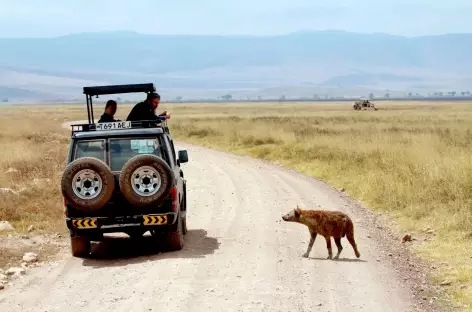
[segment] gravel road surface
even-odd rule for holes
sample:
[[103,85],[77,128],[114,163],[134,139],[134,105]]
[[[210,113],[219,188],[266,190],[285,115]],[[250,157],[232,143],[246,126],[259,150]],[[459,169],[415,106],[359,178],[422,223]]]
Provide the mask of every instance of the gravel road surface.
[[[188,232],[183,250],[176,252],[161,252],[146,236],[141,242],[133,242],[127,237],[111,237],[93,247],[91,259],[72,258],[66,249],[59,261],[47,264],[30,272],[0,293],[0,310],[5,312],[50,311],[115,311],[284,311],[380,311],[415,311],[411,292],[388,257],[381,254],[381,248],[371,236],[372,224],[364,218],[365,214],[344,195],[321,182],[279,167],[248,158],[192,145],[179,143],[177,149],[187,148],[190,162],[182,166],[188,183]],[[339,260],[327,260],[327,251],[324,237],[318,236],[309,258],[302,258],[309,240],[309,232],[303,225],[282,222],[281,216],[298,205],[305,209],[318,208],[346,211],[355,223],[355,235],[361,256],[358,260],[346,239],[341,239],[344,249]],[[332,241],[334,254],[337,249]]]

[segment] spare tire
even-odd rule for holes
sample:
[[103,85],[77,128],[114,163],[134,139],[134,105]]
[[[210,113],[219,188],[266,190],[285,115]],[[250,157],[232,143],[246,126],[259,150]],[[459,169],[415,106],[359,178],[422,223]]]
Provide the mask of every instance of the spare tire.
[[122,168],[119,181],[121,193],[133,206],[144,207],[158,204],[165,200],[170,193],[174,178],[173,172],[169,165],[161,158],[155,155],[149,154],[145,154],[135,156],[127,161]]
[[62,194],[68,203],[69,203],[75,208],[84,212],[90,212],[98,209],[104,206],[112,197],[115,187],[115,181],[114,177],[106,163],[98,159],[89,157],[83,157],[71,162],[66,168],[63,173],[61,181],[61,186]]

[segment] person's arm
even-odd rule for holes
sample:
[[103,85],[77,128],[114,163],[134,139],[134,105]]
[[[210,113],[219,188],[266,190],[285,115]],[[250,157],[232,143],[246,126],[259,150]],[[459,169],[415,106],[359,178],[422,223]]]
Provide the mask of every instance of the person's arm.
[[156,115],[155,113],[152,113],[148,116],[152,117],[152,119],[150,118],[152,120],[161,120],[160,115]]
[[170,118],[170,114],[166,111],[163,112],[157,116],[162,117],[163,117],[162,120],[166,120]]
[[135,105],[132,109],[127,118],[126,121],[135,120],[136,120],[135,116],[137,113],[137,106]]
[[150,119],[157,122],[158,123],[160,123],[166,119],[165,116],[158,115],[152,114],[153,119]]

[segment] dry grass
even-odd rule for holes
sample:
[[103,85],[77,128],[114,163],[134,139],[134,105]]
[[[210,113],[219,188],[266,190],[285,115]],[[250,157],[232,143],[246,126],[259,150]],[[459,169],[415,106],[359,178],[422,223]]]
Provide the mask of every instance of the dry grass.
[[69,132],[65,129],[61,129],[61,123],[65,114],[64,110],[57,110],[51,107],[2,107],[0,117],[0,188],[8,188],[20,194],[2,193],[0,197],[0,220],[7,220],[20,232],[25,231],[30,224],[34,225],[37,231],[50,231],[63,230],[63,202],[60,196],[59,180],[65,163],[69,139]]
[[[317,104],[288,104],[204,106],[180,107],[176,105],[172,108],[174,118],[171,129],[180,139],[277,162],[323,180],[337,187],[344,187],[348,193],[362,201],[374,211],[387,213],[398,221],[399,233],[410,232],[421,241],[424,236],[427,240],[411,247],[438,269],[433,270],[433,278],[439,282],[445,279],[451,280],[450,293],[458,302],[472,307],[472,255],[470,247],[472,240],[472,110],[471,103],[393,103],[381,102],[378,111],[353,111],[349,103]],[[425,233],[429,227],[435,234]]]
[[[433,271],[436,280],[448,279],[452,281],[449,291],[458,302],[472,306],[472,273],[470,245],[472,241],[472,110],[471,103],[396,103],[380,102],[378,111],[352,111],[351,103],[261,104],[168,104],[161,107],[173,112],[169,125],[174,136],[178,139],[273,161],[322,179],[337,187],[344,187],[348,193],[364,202],[373,210],[387,213],[398,220],[399,231],[411,231],[414,237],[427,237],[427,241],[413,246],[426,260],[448,263]],[[85,106],[33,106],[33,113],[30,107],[3,108],[0,120],[0,186],[17,190],[32,185],[19,197],[0,198],[0,220],[8,220],[21,229],[32,223],[45,230],[64,226],[62,216],[62,202],[58,182],[65,163],[69,131],[59,128],[67,115],[69,120],[87,119]],[[124,120],[132,106],[119,106],[117,117]],[[51,179],[50,183],[33,184],[34,179]],[[5,173],[10,167],[20,171],[14,174]],[[101,113],[100,107],[95,109],[96,120]],[[425,234],[427,227],[434,231],[433,235]],[[27,117],[19,116],[28,111]]]

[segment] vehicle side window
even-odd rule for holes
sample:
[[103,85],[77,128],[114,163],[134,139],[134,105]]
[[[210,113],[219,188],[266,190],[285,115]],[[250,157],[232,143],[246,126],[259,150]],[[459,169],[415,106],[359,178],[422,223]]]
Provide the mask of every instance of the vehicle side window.
[[169,140],[171,146],[172,156],[175,163],[177,159],[174,147],[173,141],[174,140],[170,139]]
[[[170,163],[172,168],[174,167],[176,162],[175,155],[173,152],[171,152],[169,156],[170,158]],[[165,139],[164,140],[168,151],[172,151],[171,143],[170,144],[169,140],[167,136],[164,136]]]
[[91,157],[96,158],[105,162],[105,141],[103,140],[93,140],[89,141],[78,141],[75,148],[75,152],[74,159],[78,159],[84,157]]

